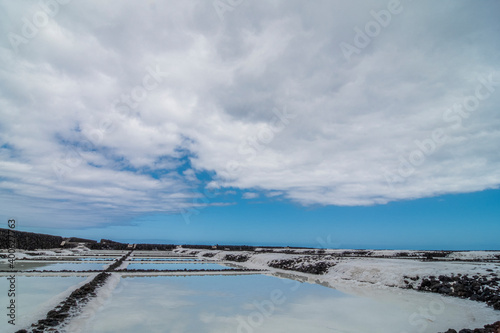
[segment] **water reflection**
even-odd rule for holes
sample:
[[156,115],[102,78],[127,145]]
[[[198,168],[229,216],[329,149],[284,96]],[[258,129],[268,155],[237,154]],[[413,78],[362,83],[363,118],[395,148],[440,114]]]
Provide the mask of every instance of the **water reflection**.
[[161,270],[185,270],[183,269],[192,270],[208,269],[215,270],[223,270],[230,269],[230,267],[225,266],[217,264],[209,263],[132,263],[127,266],[128,270],[134,269],[141,270],[148,270],[152,269]]
[[[16,293],[15,297],[16,307],[16,327],[11,327],[3,317],[0,323],[0,332],[15,332],[22,328],[27,326],[41,318],[64,298],[76,285],[84,281],[88,278],[75,276],[69,277],[44,277],[16,276]],[[7,290],[9,290],[9,282],[4,274],[0,278],[0,290],[5,291],[5,296],[7,296]],[[9,299],[2,297],[2,304]]]
[[419,315],[420,308],[434,309],[439,296],[411,293],[403,297],[373,298],[359,297],[319,285],[264,275],[234,276],[174,276],[122,278],[105,307],[82,327],[82,332],[232,332],[240,333],[261,332],[348,332],[356,333],[377,332],[389,333],[446,331],[450,327],[478,327],[497,319],[496,312],[478,303],[455,300],[444,304],[439,313],[428,312],[428,317]]
[[[49,271],[57,271],[68,270],[79,271],[96,270],[100,270],[112,262],[91,263],[79,262],[69,263],[61,262],[39,261],[17,261],[15,265],[15,270],[22,271],[35,271],[33,270],[42,271],[44,270]],[[3,264],[3,262],[0,266],[0,270],[9,270],[8,264]]]
[[181,257],[173,258],[145,258],[147,257],[140,258],[134,257],[128,260],[135,261],[198,261],[201,259],[193,258],[179,258]]

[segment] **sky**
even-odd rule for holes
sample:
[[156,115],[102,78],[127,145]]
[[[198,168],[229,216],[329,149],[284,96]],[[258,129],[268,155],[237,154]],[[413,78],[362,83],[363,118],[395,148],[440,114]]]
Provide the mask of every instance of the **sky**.
[[0,1],[0,219],[16,219],[18,230],[130,242],[273,245],[347,248],[456,249],[500,249],[500,156],[500,65],[500,4],[496,1],[376,1],[351,3],[343,1],[250,1],[246,0],[106,1],[45,0],[41,1]]

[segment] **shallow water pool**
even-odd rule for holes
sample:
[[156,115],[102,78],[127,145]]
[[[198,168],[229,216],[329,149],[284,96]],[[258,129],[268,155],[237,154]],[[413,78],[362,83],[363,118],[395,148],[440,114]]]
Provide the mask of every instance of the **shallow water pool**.
[[[46,270],[47,271],[56,271],[69,270],[80,271],[97,270],[101,270],[112,262],[104,263],[92,263],[78,262],[70,263],[62,262],[40,261],[17,261],[15,265],[15,270],[26,271],[31,271],[35,270],[40,271]],[[8,270],[8,264],[0,264],[0,270]]]
[[221,265],[212,263],[132,263],[127,266],[127,269],[147,270],[151,269],[162,270],[198,270],[203,269],[220,270],[231,269],[231,267]]
[[28,326],[32,323],[45,316],[48,311],[52,310],[54,306],[64,299],[66,291],[75,289],[78,284],[86,280],[87,277],[76,276],[66,277],[55,276],[47,277],[35,276],[37,277],[16,275],[15,288],[15,302],[16,306],[15,310],[16,321],[15,319],[16,326],[13,326],[7,322],[6,310],[7,302],[11,302],[6,292],[10,287],[10,283],[5,274],[0,277],[0,289],[3,295],[0,299],[2,300],[2,309],[5,309],[2,314],[2,320],[0,320],[0,332],[14,332],[21,329],[24,326]]
[[74,332],[221,332],[242,333],[265,332],[299,332],[400,333],[445,331],[451,327],[479,327],[498,319],[497,313],[481,304],[457,299],[443,301],[440,296],[413,292],[388,290],[394,295],[380,298],[361,297],[343,293],[332,288],[264,275],[228,275],[222,276],[188,276],[122,277],[111,295],[95,313],[79,324],[78,328],[73,327]]
[[133,257],[135,258],[130,258],[127,260],[136,261],[198,261],[201,259],[193,258],[141,258]]

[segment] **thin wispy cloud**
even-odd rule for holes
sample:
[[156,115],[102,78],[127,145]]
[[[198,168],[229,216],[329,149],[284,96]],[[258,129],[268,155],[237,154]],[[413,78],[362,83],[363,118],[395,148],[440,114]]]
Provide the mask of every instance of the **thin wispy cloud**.
[[245,199],[254,199],[259,197],[259,194],[254,192],[247,192],[242,195],[242,197]]

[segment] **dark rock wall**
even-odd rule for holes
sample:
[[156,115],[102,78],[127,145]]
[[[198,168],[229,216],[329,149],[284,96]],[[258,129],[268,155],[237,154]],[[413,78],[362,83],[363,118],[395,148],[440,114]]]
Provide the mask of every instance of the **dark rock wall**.
[[59,236],[55,236],[35,233],[27,232],[23,232],[14,230],[6,229],[0,229],[0,248],[5,249],[10,247],[8,238],[13,236],[15,243],[15,249],[31,250],[42,249],[58,248],[62,242],[63,238]]

